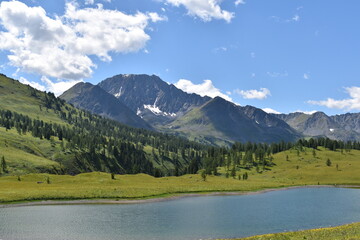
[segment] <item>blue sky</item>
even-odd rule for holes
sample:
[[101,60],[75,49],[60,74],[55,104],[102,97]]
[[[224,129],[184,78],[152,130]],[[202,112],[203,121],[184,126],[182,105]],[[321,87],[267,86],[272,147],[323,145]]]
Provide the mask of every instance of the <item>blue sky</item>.
[[241,105],[251,105],[264,109],[269,108],[283,113],[319,110],[331,115],[360,111],[360,29],[359,0],[349,0],[345,2],[318,0],[223,0],[100,0],[56,1],[34,0],[30,1],[1,1],[0,10],[0,72],[43,90],[52,91],[59,94],[78,81],[86,81],[95,84],[108,77],[123,73],[139,73],[154,74],[186,91],[213,96],[218,95]]

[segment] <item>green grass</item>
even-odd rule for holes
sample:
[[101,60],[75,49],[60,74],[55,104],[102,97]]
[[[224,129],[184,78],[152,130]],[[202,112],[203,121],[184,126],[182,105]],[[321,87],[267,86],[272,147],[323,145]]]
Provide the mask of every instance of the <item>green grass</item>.
[[[116,175],[116,180],[111,180],[111,175],[107,173],[94,172],[81,174],[74,176],[63,175],[31,174],[22,176],[19,182],[17,176],[0,177],[0,202],[28,201],[35,200],[60,199],[98,199],[102,198],[113,199],[128,199],[156,197],[182,193],[195,193],[219,191],[251,191],[259,189],[278,187],[277,184],[255,181],[242,181],[220,177],[208,176],[207,181],[203,181],[199,175],[186,175],[179,177],[173,177],[155,178],[151,176],[143,174],[131,175]],[[46,183],[47,176],[51,179],[51,184]],[[36,182],[45,182],[40,185]]]
[[[86,173],[75,176],[38,174],[25,175],[21,177],[22,181],[18,181],[16,176],[0,177],[0,202],[25,201],[49,199],[83,199],[106,198],[114,199],[145,198],[183,193],[199,193],[222,191],[253,191],[271,188],[279,188],[289,186],[296,186],[326,184],[333,184],[360,185],[360,151],[353,150],[349,153],[333,152],[323,149],[317,150],[317,157],[314,159],[309,148],[306,153],[302,152],[299,158],[294,150],[279,153],[274,155],[275,166],[270,169],[258,174],[253,168],[251,171],[242,169],[238,170],[237,174],[248,172],[249,177],[247,181],[224,177],[225,168],[219,169],[221,176],[207,176],[206,182],[202,180],[200,175],[186,175],[179,177],[172,177],[156,178],[144,174],[132,175],[116,175],[116,180],[112,180],[109,173]],[[38,180],[45,182],[48,175],[51,180],[51,184],[37,184]],[[332,160],[332,166],[328,167],[325,162],[328,157]],[[41,161],[40,156],[38,160],[33,158],[32,162]],[[286,155],[290,157],[286,162]],[[339,168],[335,169],[337,163]]]
[[36,172],[36,169],[40,169],[45,170],[60,166],[57,162],[52,159],[61,154],[60,146],[60,142],[55,140],[52,141],[42,140],[32,137],[30,133],[19,135],[16,130],[12,129],[7,131],[3,128],[0,127],[0,157],[4,155],[8,167],[8,171],[15,175],[27,173],[32,172]]
[[351,240],[360,239],[360,223],[356,223],[352,224],[329,228],[324,228],[308,230],[295,232],[280,233],[274,234],[269,234],[244,238],[240,240],[305,240],[303,239],[312,240]]
[[12,80],[1,75],[0,76],[0,109],[3,109],[17,112],[30,117],[34,119],[40,119],[46,122],[50,122],[60,124],[67,124],[51,109],[47,110],[44,106],[40,109],[40,105],[43,105],[44,93],[37,91],[37,97],[32,97],[30,88],[26,85],[24,85],[15,80]]

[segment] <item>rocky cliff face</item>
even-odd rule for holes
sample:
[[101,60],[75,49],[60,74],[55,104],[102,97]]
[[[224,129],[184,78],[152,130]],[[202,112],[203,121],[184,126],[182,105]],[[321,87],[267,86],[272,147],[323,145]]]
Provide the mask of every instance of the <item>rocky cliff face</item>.
[[238,106],[219,97],[213,99],[209,97],[202,97],[198,95],[186,93],[172,85],[165,82],[155,75],[120,74],[104,80],[96,86],[82,83],[65,92],[61,97],[77,106],[132,126],[154,129],[173,134],[181,135],[200,142],[218,145],[228,144],[235,141],[271,142],[286,141],[293,141],[301,137],[308,136],[314,137],[323,136],[340,140],[360,140],[360,114],[348,114],[332,116],[319,112],[309,115],[302,113],[280,114],[269,114],[253,106]]
[[319,136],[328,137],[332,139],[347,141],[348,140],[360,140],[360,114],[352,114],[348,113],[343,115],[329,116],[322,112],[317,112],[313,114],[306,114],[297,112],[297,113],[274,115],[283,120],[296,130],[306,136],[314,137]]
[[177,131],[185,133],[189,136],[201,136],[209,141],[213,138],[212,142],[220,141],[220,139],[230,142],[238,141],[243,142],[249,141],[256,142],[278,142],[282,140],[287,141],[293,141],[302,136],[299,134],[287,124],[281,120],[268,114],[260,109],[248,106],[246,107],[240,107],[219,97],[216,97],[198,108],[193,109],[182,117],[169,124],[169,127]]
[[194,94],[189,94],[182,91],[174,86],[163,81],[158,77],[154,75],[145,75],[123,74],[106,79],[98,84],[102,88],[109,93],[113,95],[135,112],[146,120],[150,121],[151,123],[163,120],[170,120],[180,115],[182,115],[194,106],[199,106],[211,99],[208,97],[204,97]]
[[122,103],[116,98],[108,93],[98,86],[87,83],[79,83],[64,93],[59,97],[79,108],[84,109],[96,114],[115,120],[127,125],[135,127],[148,129],[152,129],[152,127],[138,116],[126,106]]

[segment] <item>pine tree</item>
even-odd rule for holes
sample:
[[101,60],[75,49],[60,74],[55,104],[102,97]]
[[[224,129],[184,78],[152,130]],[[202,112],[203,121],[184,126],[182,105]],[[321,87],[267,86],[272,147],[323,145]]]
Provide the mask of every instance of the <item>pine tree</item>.
[[7,164],[5,160],[5,158],[6,157],[2,156],[1,163],[1,169],[3,173],[7,173],[8,172],[7,168]]
[[206,172],[204,169],[201,173],[201,178],[202,176],[203,181],[206,181],[206,176],[207,178]]
[[236,175],[236,172],[235,165],[234,165],[231,171],[231,175],[234,179]]
[[329,168],[331,165],[332,164],[330,159],[328,158],[326,162],[326,164]]

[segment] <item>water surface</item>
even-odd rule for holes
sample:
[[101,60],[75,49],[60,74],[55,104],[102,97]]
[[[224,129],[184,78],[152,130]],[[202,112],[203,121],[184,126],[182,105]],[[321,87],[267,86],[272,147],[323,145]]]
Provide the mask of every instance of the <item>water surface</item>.
[[140,204],[118,205],[70,205],[48,206],[32,206],[0,209],[0,239],[5,240],[35,239],[44,240],[78,240],[153,239],[174,239],[178,240],[191,239],[226,238],[242,237],[259,234],[333,226],[360,221],[360,190],[356,189],[330,188],[302,188],[251,195],[190,197],[169,201]]

